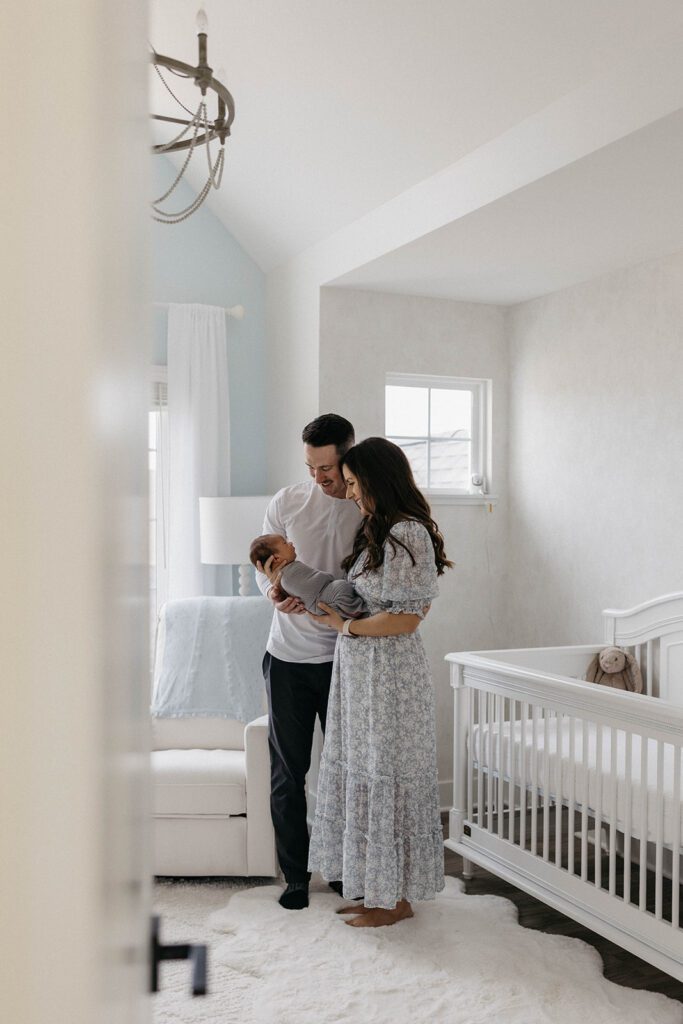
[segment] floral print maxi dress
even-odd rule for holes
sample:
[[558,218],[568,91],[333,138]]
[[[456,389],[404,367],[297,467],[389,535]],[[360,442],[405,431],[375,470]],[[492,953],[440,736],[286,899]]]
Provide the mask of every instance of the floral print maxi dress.
[[[443,842],[437,782],[434,702],[428,664],[419,632],[393,637],[339,637],[336,648],[319,780],[315,820],[310,843],[309,870],[320,872],[326,880],[342,880],[344,897],[352,899],[363,895],[365,906],[392,909],[400,899],[421,900],[433,898],[444,886]],[[396,523],[390,533],[408,546],[416,564],[404,548],[387,541],[383,566],[363,575],[364,552],[349,572],[349,579],[367,604],[370,616],[381,611],[414,613],[423,618],[423,609],[438,594],[433,545],[425,526],[412,520]]]

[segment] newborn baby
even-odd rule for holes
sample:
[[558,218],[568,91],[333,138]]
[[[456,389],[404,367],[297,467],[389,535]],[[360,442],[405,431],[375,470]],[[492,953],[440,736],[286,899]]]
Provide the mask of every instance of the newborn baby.
[[259,561],[263,566],[272,555],[271,569],[280,572],[276,584],[290,596],[298,597],[309,611],[315,614],[320,614],[318,603],[323,602],[347,617],[356,618],[362,615],[366,609],[365,602],[355,591],[352,585],[343,579],[334,579],[331,574],[316,570],[297,560],[294,546],[282,536],[274,534],[257,537],[250,546],[250,559],[254,567]]

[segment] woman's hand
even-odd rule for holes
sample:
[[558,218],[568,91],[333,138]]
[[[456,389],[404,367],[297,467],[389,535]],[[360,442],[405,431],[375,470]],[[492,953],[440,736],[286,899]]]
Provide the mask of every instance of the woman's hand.
[[321,602],[317,606],[323,610],[322,614],[307,613],[312,619],[324,625],[334,629],[338,632],[341,632],[344,622],[343,617],[337,612],[329,606]]

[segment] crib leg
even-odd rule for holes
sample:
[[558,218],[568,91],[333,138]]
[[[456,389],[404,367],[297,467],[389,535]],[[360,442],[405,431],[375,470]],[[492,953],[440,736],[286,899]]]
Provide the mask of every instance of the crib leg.
[[471,880],[473,876],[473,871],[472,862],[468,860],[463,858],[462,878],[467,881]]

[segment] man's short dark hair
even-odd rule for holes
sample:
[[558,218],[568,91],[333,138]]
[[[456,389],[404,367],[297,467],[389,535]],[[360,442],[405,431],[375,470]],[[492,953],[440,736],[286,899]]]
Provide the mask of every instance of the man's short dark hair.
[[319,416],[308,424],[302,431],[302,443],[315,447],[324,447],[330,445],[334,445],[340,458],[355,444],[355,437],[353,425],[345,418],[333,413],[329,413]]

